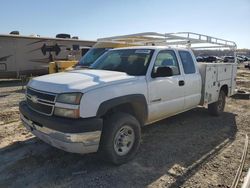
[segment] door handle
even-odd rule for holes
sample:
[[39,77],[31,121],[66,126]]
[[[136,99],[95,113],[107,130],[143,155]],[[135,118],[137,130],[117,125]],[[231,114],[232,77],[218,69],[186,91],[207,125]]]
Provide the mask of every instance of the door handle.
[[184,86],[185,84],[184,80],[180,80],[179,82],[179,86]]

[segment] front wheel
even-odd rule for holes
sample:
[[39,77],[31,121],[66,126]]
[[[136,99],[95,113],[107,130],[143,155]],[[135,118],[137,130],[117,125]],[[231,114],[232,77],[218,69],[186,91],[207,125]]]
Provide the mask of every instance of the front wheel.
[[219,116],[224,110],[226,99],[226,95],[224,91],[222,89],[219,94],[218,101],[214,102],[215,103],[208,104],[208,110],[210,114],[215,116]]
[[140,144],[141,134],[141,130],[140,125],[136,118],[129,114],[125,113],[118,112],[104,120],[104,124],[103,129],[100,145],[99,152],[102,158],[117,165],[125,163],[134,157],[138,149]]

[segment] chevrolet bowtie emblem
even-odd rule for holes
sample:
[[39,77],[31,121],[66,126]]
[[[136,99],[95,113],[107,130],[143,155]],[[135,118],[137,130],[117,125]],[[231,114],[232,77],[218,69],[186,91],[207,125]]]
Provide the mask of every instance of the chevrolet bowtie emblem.
[[31,96],[31,100],[33,103],[37,103],[38,101],[38,100],[37,96]]

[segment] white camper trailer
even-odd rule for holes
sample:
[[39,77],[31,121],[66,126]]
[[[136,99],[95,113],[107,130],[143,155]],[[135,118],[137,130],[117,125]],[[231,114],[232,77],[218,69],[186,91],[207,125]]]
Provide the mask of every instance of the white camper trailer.
[[[25,36],[9,34],[10,35],[0,35],[0,78],[18,78],[21,76],[26,76],[47,74],[49,62],[53,61],[62,60],[67,60],[71,59],[77,60],[81,57],[88,47],[91,47],[97,42],[93,41],[78,40],[76,37],[70,38],[48,38],[36,36]],[[61,35],[57,35],[57,37],[63,37],[61,33]],[[70,35],[65,35],[66,37],[69,36]]]

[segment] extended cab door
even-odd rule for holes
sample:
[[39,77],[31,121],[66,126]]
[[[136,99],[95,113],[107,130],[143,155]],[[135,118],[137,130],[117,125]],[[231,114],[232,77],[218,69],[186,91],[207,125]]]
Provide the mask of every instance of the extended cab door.
[[[149,110],[149,117],[148,121],[151,122],[173,115],[179,112],[183,111],[184,105],[184,86],[183,88],[184,78],[181,73],[178,60],[175,51],[171,50],[160,50],[155,59],[153,67],[151,70],[151,74],[148,78],[148,82]],[[160,77],[152,78],[155,76],[152,76],[158,67],[163,67],[166,66],[171,67],[173,71],[173,75],[168,77]]]
[[178,50],[179,56],[182,64],[184,75],[184,87],[183,87],[185,95],[184,109],[187,110],[195,107],[200,103],[201,95],[201,86],[202,88],[201,78],[196,62],[196,60],[194,60],[194,56],[192,54],[189,50]]

